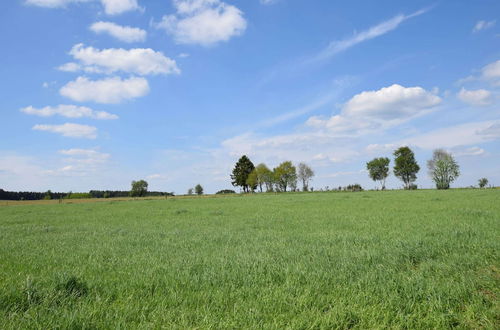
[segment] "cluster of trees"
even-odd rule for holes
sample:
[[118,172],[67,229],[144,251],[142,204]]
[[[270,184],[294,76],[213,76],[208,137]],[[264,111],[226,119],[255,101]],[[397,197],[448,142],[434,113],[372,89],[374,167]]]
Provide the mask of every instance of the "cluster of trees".
[[[460,173],[460,167],[451,154],[442,149],[434,150],[432,159],[428,160],[427,165],[429,175],[435,183],[437,189],[449,189],[451,183],[459,177]],[[417,187],[414,183],[421,168],[416,161],[414,153],[409,147],[405,146],[397,149],[393,152],[395,165],[393,169],[394,175],[402,181],[405,189],[416,189]],[[389,165],[391,160],[386,157],[380,157],[367,162],[366,166],[371,179],[375,181],[379,181],[381,185],[381,189],[384,190],[386,180],[390,173]],[[480,180],[480,187],[483,182]]]
[[193,188],[189,188],[187,194],[188,195],[193,195],[193,192],[198,195],[203,195],[204,191],[203,187],[199,184],[198,184]]
[[244,154],[236,164],[231,175],[231,181],[233,186],[241,187],[244,192],[254,192],[258,190],[261,192],[265,191],[270,192],[276,191],[277,192],[296,191],[298,181],[301,182],[303,191],[308,191],[310,182],[314,176],[314,172],[309,166],[304,163],[300,163],[297,167],[293,165],[291,161],[284,161],[272,170],[268,166],[263,163],[259,164],[255,167],[251,160]]

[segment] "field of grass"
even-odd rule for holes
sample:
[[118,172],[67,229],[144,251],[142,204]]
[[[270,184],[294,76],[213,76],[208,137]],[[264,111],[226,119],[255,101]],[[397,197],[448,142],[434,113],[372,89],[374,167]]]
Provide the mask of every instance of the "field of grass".
[[396,328],[420,329],[453,327],[498,329],[500,325],[500,190],[403,191],[344,193],[316,193],[122,201],[108,200],[96,203],[0,206],[0,329],[47,328],[260,328],[264,329]]

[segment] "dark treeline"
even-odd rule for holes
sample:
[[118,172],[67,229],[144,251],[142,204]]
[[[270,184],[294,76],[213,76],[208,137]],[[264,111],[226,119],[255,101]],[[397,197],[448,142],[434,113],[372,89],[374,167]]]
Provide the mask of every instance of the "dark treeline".
[[64,198],[64,196],[68,194],[66,193],[41,192],[17,192],[5,191],[2,189],[0,189],[0,200],[34,200],[49,199],[47,196],[50,196],[50,199],[54,199]]
[[[96,190],[92,190],[88,193],[73,193],[51,192],[50,190],[46,192],[16,192],[6,191],[0,188],[0,200],[32,200],[55,199],[89,198],[102,198],[125,197],[130,197],[130,191],[114,191],[108,190],[104,191]],[[145,196],[147,197],[164,196],[173,196],[173,193],[165,192],[148,191]]]

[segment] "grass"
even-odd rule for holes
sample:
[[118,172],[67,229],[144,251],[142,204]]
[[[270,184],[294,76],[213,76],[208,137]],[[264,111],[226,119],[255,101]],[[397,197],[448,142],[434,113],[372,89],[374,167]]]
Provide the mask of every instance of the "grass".
[[500,325],[499,285],[500,281],[500,190],[469,190],[441,191],[391,191],[385,192],[292,194],[120,201],[108,200],[95,203],[0,206],[0,329],[36,328],[179,328],[261,328],[265,329],[398,328],[422,329],[451,327],[498,329]]

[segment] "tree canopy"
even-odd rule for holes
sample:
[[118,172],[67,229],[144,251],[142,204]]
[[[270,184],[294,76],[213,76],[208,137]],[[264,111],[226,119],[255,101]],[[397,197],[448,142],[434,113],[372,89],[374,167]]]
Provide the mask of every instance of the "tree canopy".
[[203,187],[199,184],[197,184],[194,189],[196,194],[198,195],[202,195],[204,190],[203,191]]
[[315,174],[313,170],[306,164],[304,163],[299,163],[298,167],[298,171],[297,175],[298,179],[302,182],[302,186],[303,191],[308,191],[309,183],[312,178]]
[[292,187],[296,186],[297,179],[297,175],[296,168],[291,161],[286,161],[281,163],[278,167],[274,168],[273,172],[274,176],[275,182],[279,191],[286,192],[288,187]]
[[132,181],[131,186],[130,196],[135,197],[142,197],[146,195],[148,187],[148,183],[144,180],[141,180],[137,181]]
[[379,157],[381,158],[376,158],[372,160],[366,164],[369,174],[370,178],[374,181],[380,181],[381,185],[381,189],[384,190],[385,188],[385,181],[389,174],[389,166],[390,160],[386,157]]
[[449,189],[450,185],[460,174],[459,166],[451,154],[442,149],[436,149],[433,153],[433,158],[427,161],[427,165],[429,172],[430,177],[432,178],[436,185],[436,189]]
[[247,181],[248,177],[255,167],[254,165],[246,155],[243,155],[238,161],[235,166],[232,172],[231,177],[233,186],[239,186],[243,188],[244,192],[248,192],[248,187]]
[[488,184],[488,179],[486,178],[482,178],[478,180],[478,184],[480,188],[483,188],[487,186]]
[[420,168],[415,159],[415,156],[413,152],[409,147],[405,146],[406,147],[401,147],[394,152],[395,161],[394,172],[395,176],[399,178],[404,184],[404,189],[412,189],[412,184],[417,178],[416,174],[419,172]]

